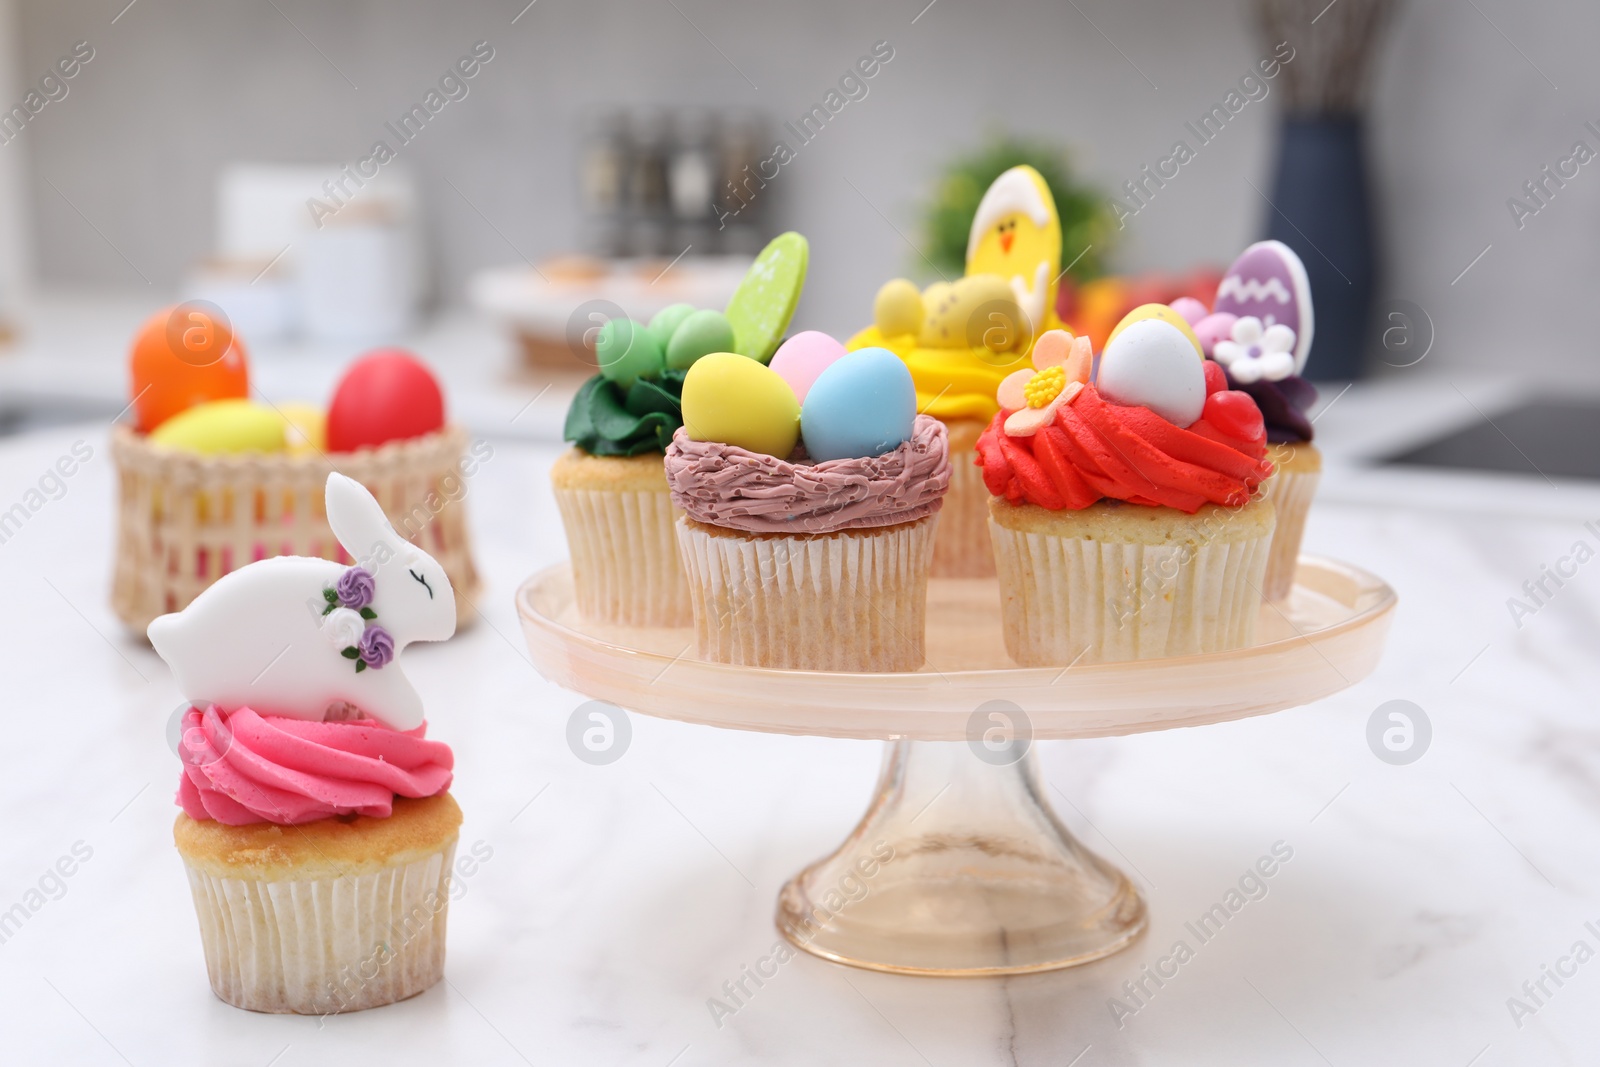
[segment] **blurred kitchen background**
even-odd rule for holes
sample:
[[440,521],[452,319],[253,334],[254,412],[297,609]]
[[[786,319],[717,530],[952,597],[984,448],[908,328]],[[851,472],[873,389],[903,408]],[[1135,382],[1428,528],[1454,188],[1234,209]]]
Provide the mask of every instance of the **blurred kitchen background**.
[[[180,296],[213,298],[237,320],[264,389],[322,395],[342,363],[373,341],[405,341],[440,366],[465,421],[558,429],[561,403],[534,402],[545,370],[564,359],[566,313],[591,297],[616,301],[637,318],[677,298],[713,305],[767,236],[795,228],[811,240],[811,273],[795,325],[848,335],[869,321],[875,289],[894,275],[932,276],[930,213],[957,166],[1012,136],[1064,151],[1074,187],[1106,203],[1153,165],[1278,44],[1255,0],[1145,0],[730,3],[723,0],[461,0],[447,4],[400,0],[5,0],[0,3],[0,104],[19,103],[84,42],[93,53],[0,148],[0,410],[11,427],[117,409],[126,401],[122,359],[139,320]],[[1588,313],[1600,271],[1600,168],[1585,166],[1532,201],[1524,187],[1585,141],[1600,149],[1600,69],[1587,55],[1600,30],[1600,6],[1565,0],[1528,6],[1501,0],[1276,5],[1297,58],[1169,180],[1099,240],[1080,265],[1157,287],[1222,265],[1259,236],[1325,233],[1307,266],[1372,291],[1362,350],[1346,359],[1312,350],[1312,377],[1404,376],[1477,382],[1508,376],[1562,387],[1600,385]],[[1370,202],[1363,218],[1354,149],[1326,131],[1299,131],[1295,160],[1279,161],[1292,78],[1312,78],[1314,62],[1350,72],[1336,126],[1363,126]],[[793,154],[734,217],[726,182],[761,166],[781,139]],[[818,132],[790,130],[868,56],[879,60]],[[394,153],[358,196],[352,179],[381,139]],[[1413,347],[1372,342],[1397,307]],[[1318,293],[1318,338],[1333,337],[1336,298]],[[1353,22],[1392,5],[1367,45]],[[1509,197],[1540,208],[1517,220]]]

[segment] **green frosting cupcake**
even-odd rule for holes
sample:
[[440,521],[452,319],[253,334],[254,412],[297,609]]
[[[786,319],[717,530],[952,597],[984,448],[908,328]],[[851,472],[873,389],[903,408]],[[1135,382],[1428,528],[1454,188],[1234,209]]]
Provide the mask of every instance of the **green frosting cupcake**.
[[587,379],[580,388],[568,412],[564,429],[564,439],[594,456],[633,456],[653,451],[664,452],[682,421],[681,394],[685,373],[677,370],[666,370],[647,378],[639,378],[626,388],[600,375]]

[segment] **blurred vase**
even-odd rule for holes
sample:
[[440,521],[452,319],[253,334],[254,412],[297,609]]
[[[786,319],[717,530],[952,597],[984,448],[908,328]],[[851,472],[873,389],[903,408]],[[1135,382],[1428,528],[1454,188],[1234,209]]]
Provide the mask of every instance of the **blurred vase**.
[[1363,123],[1356,117],[1288,117],[1283,122],[1278,160],[1267,237],[1284,242],[1297,252],[1307,268],[1315,310],[1315,335],[1307,376],[1315,380],[1351,380],[1364,376],[1366,342],[1374,289],[1375,255]]

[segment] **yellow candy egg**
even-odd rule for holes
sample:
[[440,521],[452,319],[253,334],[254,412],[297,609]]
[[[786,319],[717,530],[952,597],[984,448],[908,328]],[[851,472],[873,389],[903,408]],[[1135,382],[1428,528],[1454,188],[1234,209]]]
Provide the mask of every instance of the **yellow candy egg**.
[[874,322],[881,334],[887,337],[920,333],[924,317],[923,295],[911,281],[902,278],[892,280],[881,287],[874,301]]
[[1205,356],[1199,340],[1189,324],[1181,315],[1166,304],[1150,303],[1139,306],[1131,311],[1122,319],[1109,336],[1105,348],[1109,348],[1112,341],[1126,328],[1136,322],[1152,319],[1157,319],[1178,328],[1194,347],[1197,357],[1204,361]]
[[731,353],[712,353],[702,357],[689,368],[682,388],[682,412],[685,429],[692,440],[720,442],[787,459],[799,438],[801,407],[788,383],[768,367],[748,357]]
[[305,402],[290,402],[278,405],[277,410],[285,422],[286,447],[290,455],[313,455],[326,453],[326,413],[321,407]]
[[204,455],[250,452],[279,452],[285,449],[285,421],[274,408],[246,399],[224,399],[196,405],[164,421],[148,436],[151,442]]

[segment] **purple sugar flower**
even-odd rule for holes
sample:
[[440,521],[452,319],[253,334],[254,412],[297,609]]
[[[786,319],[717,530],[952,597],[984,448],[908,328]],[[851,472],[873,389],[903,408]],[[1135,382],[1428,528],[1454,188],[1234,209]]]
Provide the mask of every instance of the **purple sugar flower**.
[[359,655],[361,660],[373,669],[381,668],[393,659],[395,652],[394,638],[380,625],[373,624],[364,629],[358,644]]
[[375,579],[370,572],[360,566],[352,566],[341,575],[336,584],[336,592],[340,606],[356,610],[366,607],[371,603],[375,593]]

